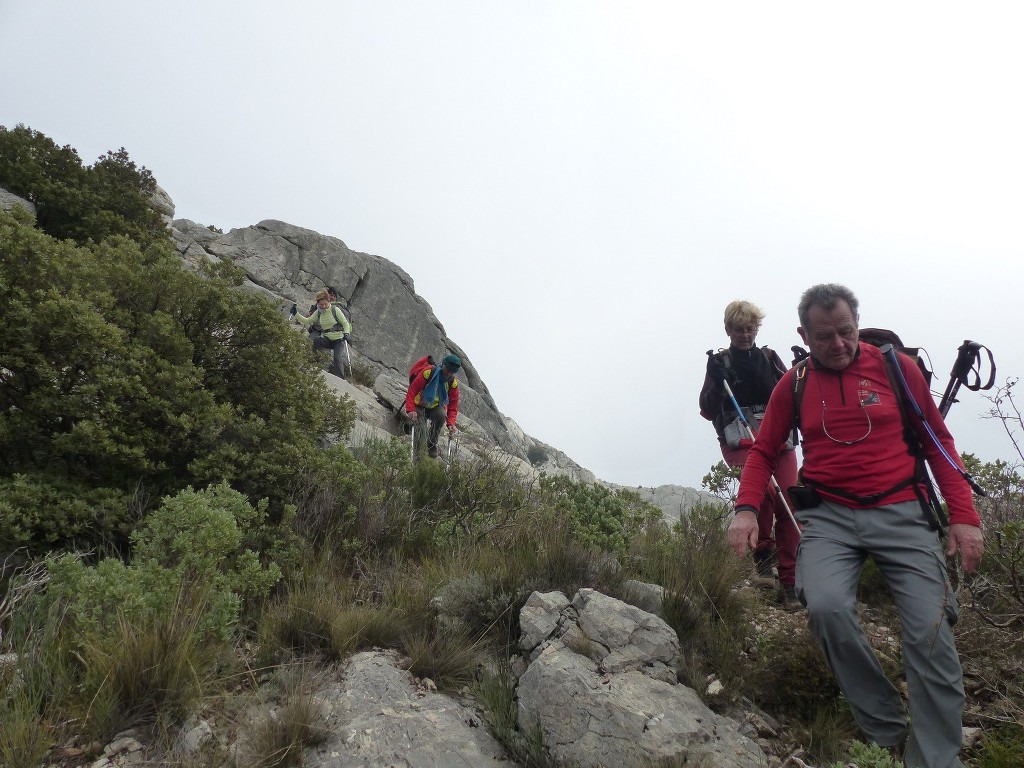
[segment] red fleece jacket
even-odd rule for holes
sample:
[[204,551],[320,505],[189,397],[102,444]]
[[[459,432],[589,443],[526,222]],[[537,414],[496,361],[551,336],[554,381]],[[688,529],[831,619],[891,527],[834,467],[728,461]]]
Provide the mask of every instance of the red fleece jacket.
[[[803,441],[803,476],[809,480],[864,497],[885,491],[914,475],[914,460],[903,438],[903,425],[898,404],[887,377],[880,349],[862,342],[856,359],[840,372],[809,363],[802,396],[800,422]],[[793,370],[789,370],[772,392],[756,441],[743,468],[737,504],[758,507],[774,470],[778,454],[790,433],[793,420]],[[915,415],[911,417],[921,435],[927,462],[948,507],[950,522],[981,526],[969,485],[948,463],[920,425]],[[951,436],[935,404],[921,372],[909,357],[899,354],[900,365],[914,397],[945,450],[959,465],[960,459]],[[914,489],[909,486],[883,499],[882,505],[917,499]],[[858,504],[821,490],[823,496],[856,509]]]
[[[439,403],[422,403],[422,393],[434,370],[435,366],[427,366],[412,381],[407,392],[405,403],[405,410],[410,413],[414,412],[417,406],[434,407]],[[443,383],[447,390],[448,400],[446,411],[446,425],[451,426],[456,425],[460,392],[457,378],[453,375],[448,381]]]

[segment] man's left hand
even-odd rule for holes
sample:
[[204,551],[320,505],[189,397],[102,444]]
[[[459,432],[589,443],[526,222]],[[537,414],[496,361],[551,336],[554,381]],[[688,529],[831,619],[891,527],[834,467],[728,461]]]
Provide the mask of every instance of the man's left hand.
[[448,425],[447,426],[447,430],[448,428],[449,435],[454,435],[456,431],[456,425],[452,424]]
[[959,548],[961,562],[961,566],[966,573],[972,573],[980,563],[984,547],[983,533],[979,527],[967,524],[951,524],[948,530],[947,539],[946,557],[953,557]]

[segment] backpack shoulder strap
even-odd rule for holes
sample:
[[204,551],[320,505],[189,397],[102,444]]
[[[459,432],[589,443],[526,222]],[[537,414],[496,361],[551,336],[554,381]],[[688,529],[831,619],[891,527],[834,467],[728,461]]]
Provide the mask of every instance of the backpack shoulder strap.
[[777,383],[786,372],[784,364],[781,364],[781,358],[774,350],[765,346],[760,348],[765,359],[773,373],[773,377]]
[[795,437],[799,433],[801,408],[803,394],[806,387],[806,379],[809,368],[809,359],[805,357],[794,365],[793,388],[793,410],[792,429]]

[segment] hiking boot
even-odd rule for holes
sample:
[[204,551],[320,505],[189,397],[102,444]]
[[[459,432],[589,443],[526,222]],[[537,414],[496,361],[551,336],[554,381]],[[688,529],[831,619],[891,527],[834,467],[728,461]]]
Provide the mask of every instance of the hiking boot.
[[755,585],[762,589],[773,590],[777,588],[777,585],[772,565],[772,556],[770,552],[754,552],[755,574],[753,581]]
[[438,458],[438,446],[429,446],[428,449],[428,456],[432,458]]
[[805,610],[805,606],[801,603],[796,594],[795,585],[782,585],[780,590],[781,606],[783,610],[792,612]]

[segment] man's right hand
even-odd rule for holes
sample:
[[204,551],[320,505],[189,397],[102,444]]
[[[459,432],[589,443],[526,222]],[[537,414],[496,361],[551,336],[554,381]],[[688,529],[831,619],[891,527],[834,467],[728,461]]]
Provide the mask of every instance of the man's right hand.
[[419,416],[417,410],[412,412],[406,412],[406,416],[409,421],[413,423],[418,422]]
[[736,512],[727,530],[727,539],[730,546],[740,559],[745,556],[748,548],[752,549],[756,547],[758,542],[758,523],[756,513],[750,509],[743,509]]

